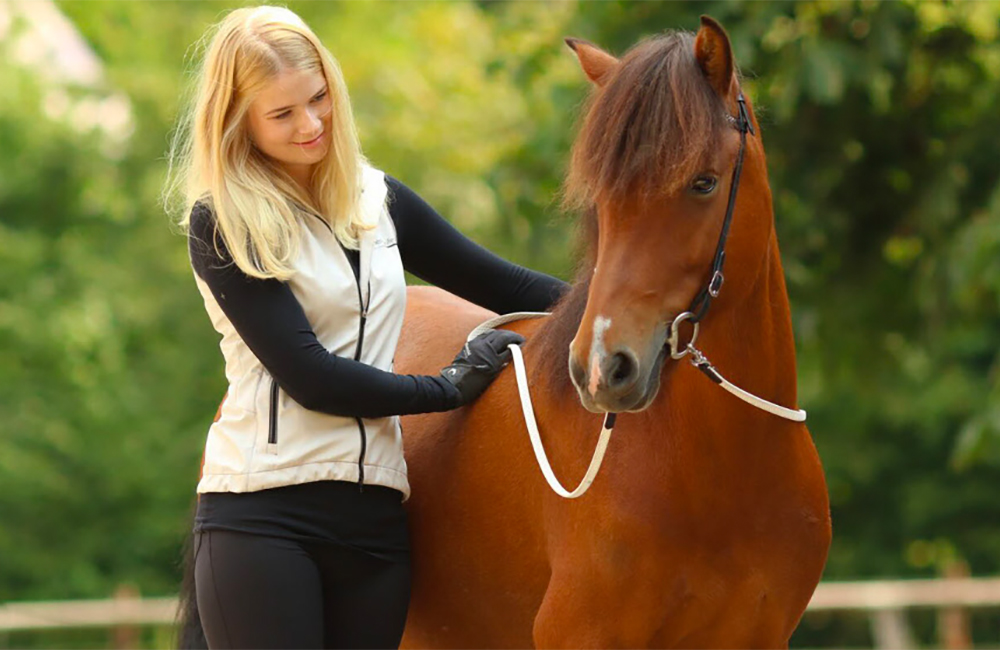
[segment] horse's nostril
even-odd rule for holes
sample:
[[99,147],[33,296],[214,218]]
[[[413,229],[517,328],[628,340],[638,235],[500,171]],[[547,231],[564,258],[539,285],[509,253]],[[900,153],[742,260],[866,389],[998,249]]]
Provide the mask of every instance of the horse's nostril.
[[626,379],[630,373],[631,365],[627,357],[626,357],[620,353],[615,355],[613,368],[611,379],[613,384],[617,384]]
[[638,364],[634,356],[628,352],[618,352],[611,356],[607,364],[606,369],[607,384],[610,389],[617,390],[630,388],[637,378]]

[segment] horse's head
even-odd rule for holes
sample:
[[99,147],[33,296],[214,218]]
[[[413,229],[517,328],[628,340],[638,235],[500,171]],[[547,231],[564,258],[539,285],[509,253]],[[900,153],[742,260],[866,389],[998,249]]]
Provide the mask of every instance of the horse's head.
[[[741,91],[728,35],[715,20],[703,16],[698,34],[672,33],[642,42],[619,59],[586,42],[567,39],[588,78],[596,85],[574,150],[566,185],[566,201],[596,219],[596,237],[589,256],[594,262],[585,312],[570,348],[569,370],[584,406],[593,411],[638,411],[647,407],[659,391],[661,373],[674,368],[666,341],[677,316],[692,311],[698,320],[714,297],[708,328],[748,294],[767,252],[773,220],[763,149],[756,134],[756,121],[749,106],[741,109]],[[725,290],[720,292],[717,255],[742,142],[743,163],[732,211],[732,227],[725,248]],[[690,321],[680,331],[679,351],[691,335]],[[741,115],[746,116],[746,133],[741,133]]]

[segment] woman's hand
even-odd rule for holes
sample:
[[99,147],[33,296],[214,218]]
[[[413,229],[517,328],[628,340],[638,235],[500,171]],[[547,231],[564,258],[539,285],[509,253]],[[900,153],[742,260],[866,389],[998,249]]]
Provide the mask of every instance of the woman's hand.
[[452,364],[442,369],[440,374],[457,389],[460,397],[456,407],[470,403],[483,393],[501,371],[511,360],[511,353],[508,347],[511,343],[519,345],[525,341],[524,337],[512,331],[500,329],[492,329],[486,331],[467,343],[456,356]]

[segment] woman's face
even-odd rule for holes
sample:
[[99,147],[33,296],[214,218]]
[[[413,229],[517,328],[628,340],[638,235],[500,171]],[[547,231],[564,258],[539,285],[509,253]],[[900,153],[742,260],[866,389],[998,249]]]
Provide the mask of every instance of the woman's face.
[[308,181],[312,166],[324,158],[330,148],[332,104],[324,75],[314,71],[285,70],[263,88],[250,104],[248,118],[249,131],[255,145],[260,151],[276,161],[298,181],[304,185]]

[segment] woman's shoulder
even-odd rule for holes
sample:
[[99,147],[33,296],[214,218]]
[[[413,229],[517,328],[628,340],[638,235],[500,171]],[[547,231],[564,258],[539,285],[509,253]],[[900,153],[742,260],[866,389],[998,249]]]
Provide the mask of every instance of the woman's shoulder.
[[210,200],[200,199],[192,205],[188,223],[188,234],[189,250],[193,257],[200,257],[205,256],[213,258],[221,258],[228,261],[228,252],[222,239],[217,236],[215,212]]
[[210,199],[202,198],[195,201],[190,210],[188,221],[188,233],[191,237],[202,240],[207,240],[214,234],[216,221],[214,208]]
[[214,222],[214,208],[211,199],[207,197],[203,197],[196,200],[191,207],[189,219],[192,224],[197,220],[199,222],[210,221]]

